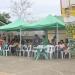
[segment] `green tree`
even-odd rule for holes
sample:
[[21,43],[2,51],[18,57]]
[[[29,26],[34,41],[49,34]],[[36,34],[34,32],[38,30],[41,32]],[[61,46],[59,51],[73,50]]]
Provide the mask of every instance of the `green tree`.
[[9,19],[10,19],[10,17],[8,13],[2,12],[4,13],[0,13],[0,26],[5,25],[3,24],[7,24],[11,22]]

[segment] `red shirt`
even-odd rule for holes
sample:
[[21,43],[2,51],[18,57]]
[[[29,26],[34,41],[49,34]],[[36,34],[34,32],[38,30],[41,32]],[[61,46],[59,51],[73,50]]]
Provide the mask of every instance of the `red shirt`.
[[2,46],[3,42],[4,41],[0,39],[0,46]]

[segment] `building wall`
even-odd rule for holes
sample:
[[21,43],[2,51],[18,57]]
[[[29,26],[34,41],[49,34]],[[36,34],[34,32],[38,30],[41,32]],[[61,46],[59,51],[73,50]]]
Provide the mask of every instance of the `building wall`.
[[[59,37],[58,36],[60,42],[60,40],[65,40],[67,38],[66,31],[64,30],[60,30],[58,31],[59,35],[58,33]],[[53,38],[55,34],[55,30],[50,30],[52,31],[48,31],[48,38],[50,42],[51,42],[51,41]]]
[[65,13],[65,8],[70,8],[70,14],[71,16],[75,16],[75,0],[61,0],[61,8],[62,14],[65,18],[66,14]]
[[[61,2],[61,12],[62,10],[61,14],[64,18],[64,22],[65,22],[67,27],[67,24],[70,28],[68,30],[67,34],[68,38],[70,36],[72,39],[73,37],[71,36],[74,36],[75,39],[75,31],[73,31],[73,34],[72,31],[73,30],[75,30],[74,28],[75,28],[75,27],[70,27],[70,26],[75,25],[75,0],[60,0]],[[69,33],[71,30],[71,34]],[[66,27],[66,29],[67,29],[67,28]]]

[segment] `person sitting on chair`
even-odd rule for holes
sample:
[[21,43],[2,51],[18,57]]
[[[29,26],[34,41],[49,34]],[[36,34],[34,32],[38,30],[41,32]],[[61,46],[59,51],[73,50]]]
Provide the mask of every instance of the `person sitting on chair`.
[[69,56],[69,49],[67,45],[65,45],[64,52],[64,58],[68,58]]

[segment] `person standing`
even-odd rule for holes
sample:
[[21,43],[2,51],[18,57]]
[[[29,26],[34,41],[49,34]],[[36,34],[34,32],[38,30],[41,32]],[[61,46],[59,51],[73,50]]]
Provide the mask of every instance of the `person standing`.
[[40,37],[39,37],[36,33],[33,39],[33,46],[38,46],[39,45],[41,41]]
[[4,42],[4,41],[0,36],[0,49],[1,49]]
[[44,35],[42,37],[42,44],[44,45],[48,45],[49,43],[49,42],[48,38]]

